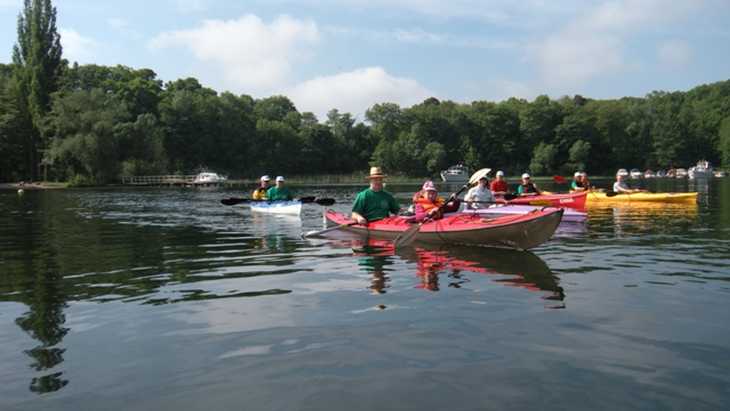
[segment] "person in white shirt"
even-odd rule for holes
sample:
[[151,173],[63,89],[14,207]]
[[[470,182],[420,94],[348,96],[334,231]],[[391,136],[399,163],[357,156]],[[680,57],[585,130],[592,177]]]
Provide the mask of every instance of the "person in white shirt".
[[616,181],[613,185],[613,191],[616,193],[634,193],[639,192],[644,190],[635,189],[631,189],[628,185],[624,180],[624,176],[621,174],[616,174]]
[[464,199],[468,207],[476,209],[481,208],[486,208],[490,206],[489,202],[495,202],[495,199],[489,187],[488,182],[489,184],[488,178],[485,176],[480,178],[477,185],[471,188],[466,195]]

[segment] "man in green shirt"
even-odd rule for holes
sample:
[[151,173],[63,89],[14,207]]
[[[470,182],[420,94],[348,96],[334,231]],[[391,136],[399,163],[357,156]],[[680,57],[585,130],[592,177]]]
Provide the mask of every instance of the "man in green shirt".
[[275,182],[276,180],[276,185],[268,189],[267,194],[268,201],[290,201],[294,199],[290,191],[287,187],[284,187],[284,182],[285,180],[283,176],[277,176]]
[[370,187],[360,192],[357,196],[353,205],[351,218],[359,224],[366,224],[372,221],[376,221],[387,217],[391,214],[397,214],[399,210],[399,204],[391,194],[383,190],[383,180],[385,176],[379,167],[371,167],[370,174],[367,178],[370,179]]

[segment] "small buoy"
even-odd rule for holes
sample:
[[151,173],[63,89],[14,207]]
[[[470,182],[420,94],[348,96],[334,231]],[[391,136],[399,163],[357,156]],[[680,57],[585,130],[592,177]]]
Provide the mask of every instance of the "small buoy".
[[18,189],[17,193],[19,194],[17,195],[22,195],[24,194],[24,190],[22,189]]

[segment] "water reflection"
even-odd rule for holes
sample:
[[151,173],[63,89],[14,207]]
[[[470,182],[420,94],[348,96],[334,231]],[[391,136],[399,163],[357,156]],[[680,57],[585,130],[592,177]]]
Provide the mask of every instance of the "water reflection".
[[436,246],[424,245],[395,249],[391,241],[371,239],[338,240],[337,245],[352,247],[354,256],[359,257],[359,266],[371,275],[371,284],[369,288],[376,293],[385,293],[389,283],[388,266],[394,264],[393,256],[415,264],[417,283],[414,287],[433,292],[439,291],[443,286],[459,288],[470,280],[464,273],[474,273],[492,275],[506,275],[506,278],[498,277],[493,280],[502,285],[519,287],[534,291],[546,292],[545,299],[561,302],[549,308],[562,308],[565,295],[557,277],[539,257],[529,252],[474,247],[454,246]]

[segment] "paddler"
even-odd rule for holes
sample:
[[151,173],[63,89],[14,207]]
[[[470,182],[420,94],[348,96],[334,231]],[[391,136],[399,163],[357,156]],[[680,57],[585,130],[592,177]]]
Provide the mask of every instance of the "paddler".
[[571,192],[579,192],[586,191],[589,187],[585,184],[588,180],[583,178],[583,174],[580,172],[576,172],[575,171],[573,180],[570,187]]
[[496,178],[492,181],[490,185],[490,189],[493,195],[504,195],[509,192],[509,188],[507,183],[504,177],[504,172],[500,169],[496,174]]
[[275,180],[276,185],[268,189],[267,196],[269,201],[289,201],[293,200],[293,196],[288,188],[284,186],[285,180],[283,176],[277,176]]
[[392,195],[383,189],[383,181],[386,176],[382,172],[380,167],[370,167],[370,174],[366,178],[370,180],[370,187],[357,194],[356,198],[353,204],[351,218],[359,224],[365,224],[385,218],[392,214],[397,214],[399,210],[399,204]]
[[[454,201],[445,206],[446,201],[441,197],[438,196],[438,192],[434,184],[430,179],[423,184],[419,197],[414,199],[415,213],[415,222],[423,222],[426,218],[433,219],[439,219],[443,217],[444,211],[455,211],[454,208],[458,211],[458,205],[454,206]],[[449,210],[445,210],[448,206]]]
[[635,193],[645,191],[638,189],[631,189],[628,185],[624,180],[624,175],[617,173],[616,176],[616,181],[613,185],[613,191],[616,193]]
[[253,191],[252,196],[252,200],[267,200],[267,192],[269,188],[269,184],[270,178],[268,175],[263,175],[260,179],[260,185]]
[[517,190],[517,194],[521,196],[536,195],[540,195],[540,192],[536,185],[531,181],[531,176],[527,173],[523,173],[521,177],[522,177],[522,181]]
[[486,175],[480,178],[476,186],[472,187],[468,192],[464,198],[464,200],[467,204],[468,207],[474,209],[487,208],[496,201],[493,194],[489,187],[489,181]]

